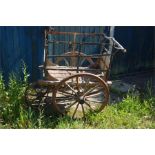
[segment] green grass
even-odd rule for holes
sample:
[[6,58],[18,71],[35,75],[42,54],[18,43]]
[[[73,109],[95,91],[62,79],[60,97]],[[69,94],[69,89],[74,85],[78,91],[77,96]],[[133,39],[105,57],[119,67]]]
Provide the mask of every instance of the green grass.
[[32,109],[25,106],[24,99],[24,94],[25,90],[28,85],[28,76],[25,65],[23,65],[22,70],[23,78],[19,78],[19,74],[10,74],[9,81],[7,85],[3,83],[5,83],[3,79],[2,73],[0,73],[0,128],[34,128],[32,129],[45,128],[68,129],[96,129],[94,128],[101,129],[111,129],[135,128],[133,129],[142,128],[155,128],[155,96],[152,95],[152,92],[149,85],[144,94],[139,94],[132,92],[128,93],[120,103],[109,105],[101,112],[97,114],[91,113],[87,114],[86,120],[79,119],[73,120],[67,116],[56,116],[52,115],[48,116],[45,115],[43,110],[37,111],[37,112]]
[[57,119],[54,128],[59,128],[63,129],[70,128],[75,129],[73,128],[82,129],[86,129],[90,128],[95,129],[95,128],[100,129],[126,129],[130,128],[135,129],[142,128],[146,129],[147,128],[155,128],[155,98],[144,99],[142,102],[139,96],[134,96],[133,94],[129,94],[122,102],[114,105],[107,106],[101,113],[97,114],[89,114],[87,115],[87,119],[85,121],[81,120],[73,120],[67,117],[65,117]]

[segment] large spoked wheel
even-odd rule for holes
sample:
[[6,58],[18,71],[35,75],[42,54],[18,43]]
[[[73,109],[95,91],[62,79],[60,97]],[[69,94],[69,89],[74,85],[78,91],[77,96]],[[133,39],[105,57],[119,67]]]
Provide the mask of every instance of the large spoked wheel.
[[39,85],[37,82],[35,83],[33,83],[28,86],[25,92],[25,102],[28,107],[40,107],[44,105],[44,101],[48,93],[48,88],[44,86]]
[[53,104],[57,111],[63,114],[67,114],[71,116],[73,118],[85,118],[87,112],[99,112],[108,104],[109,98],[109,90],[106,83],[99,77],[93,74],[87,73],[80,73],[71,76],[62,80],[57,86],[54,92],[53,93]]

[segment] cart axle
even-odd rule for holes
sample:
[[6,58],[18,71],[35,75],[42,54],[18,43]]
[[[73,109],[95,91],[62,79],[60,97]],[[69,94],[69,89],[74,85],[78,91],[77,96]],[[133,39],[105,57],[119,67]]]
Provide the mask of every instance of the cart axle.
[[79,104],[84,104],[85,102],[83,95],[82,97],[79,97]]

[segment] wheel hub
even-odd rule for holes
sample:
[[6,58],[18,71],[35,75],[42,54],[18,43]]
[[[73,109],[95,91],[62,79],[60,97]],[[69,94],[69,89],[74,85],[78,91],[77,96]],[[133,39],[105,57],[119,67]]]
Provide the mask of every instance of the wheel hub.
[[85,103],[84,98],[85,97],[80,97],[79,100],[79,104],[84,104]]

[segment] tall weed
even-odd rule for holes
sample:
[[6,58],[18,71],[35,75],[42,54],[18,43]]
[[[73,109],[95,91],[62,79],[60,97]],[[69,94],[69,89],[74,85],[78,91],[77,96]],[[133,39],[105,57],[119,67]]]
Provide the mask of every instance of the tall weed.
[[35,126],[33,119],[34,112],[30,109],[26,109],[25,107],[24,98],[26,88],[28,85],[28,76],[26,66],[23,62],[22,67],[22,77],[24,78],[20,78],[19,74],[11,73],[9,77],[9,80],[7,86],[5,84],[2,73],[0,73],[0,114],[1,114],[0,117],[4,125],[12,126],[14,128],[30,128]]

